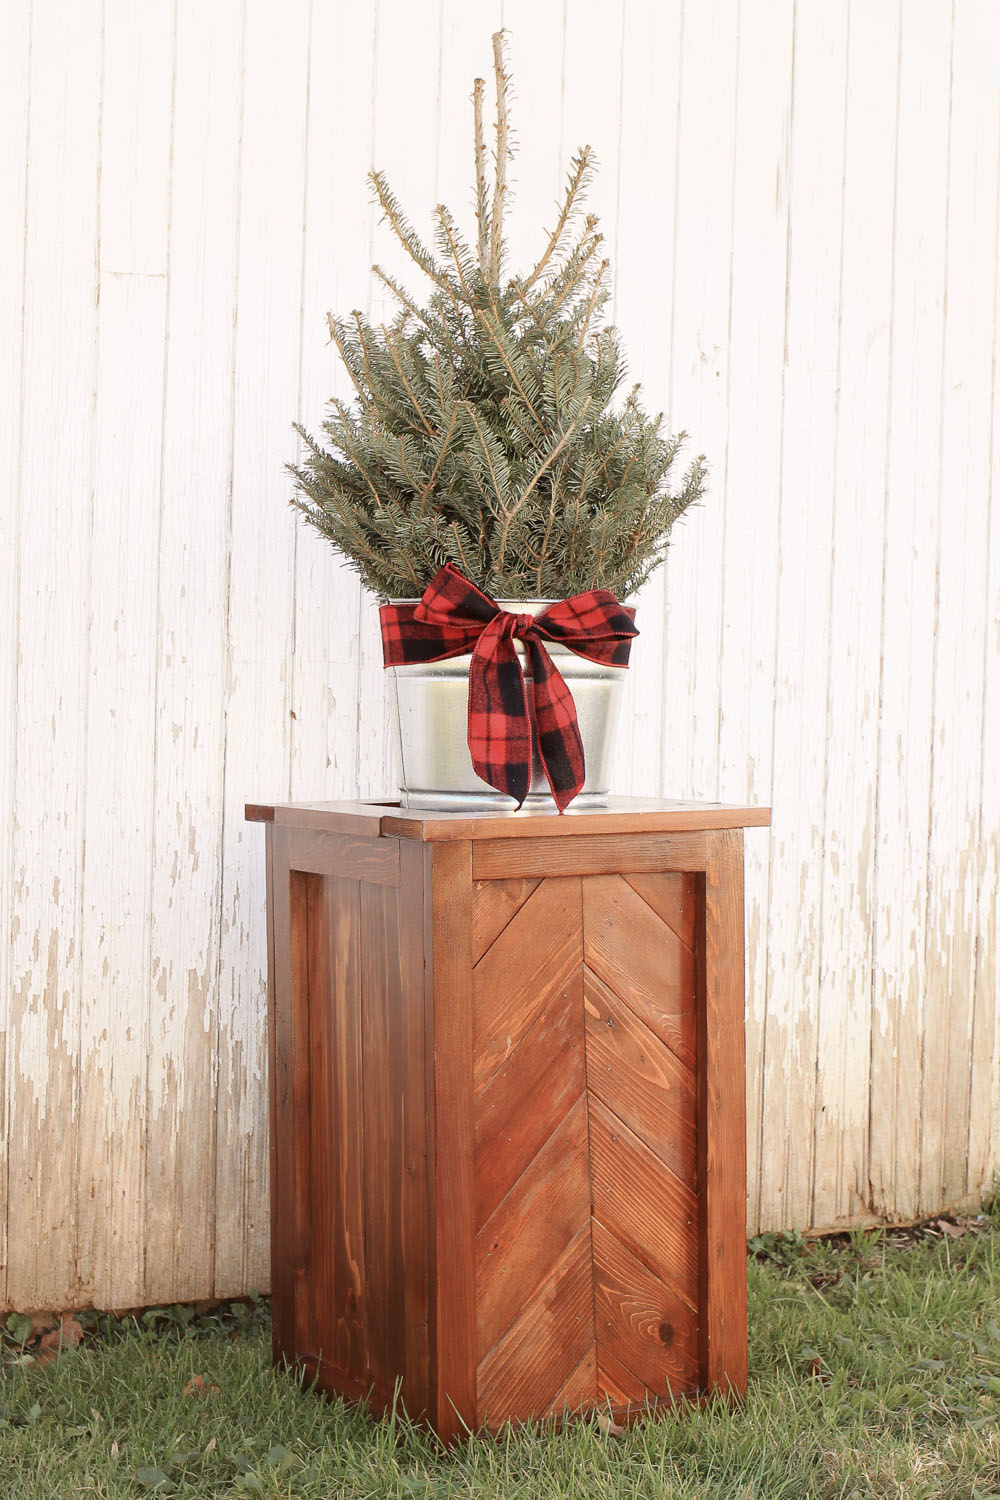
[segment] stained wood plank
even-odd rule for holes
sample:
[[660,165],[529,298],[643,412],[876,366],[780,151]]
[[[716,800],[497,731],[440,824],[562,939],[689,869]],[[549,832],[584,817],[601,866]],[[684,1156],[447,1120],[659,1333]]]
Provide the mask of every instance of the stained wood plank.
[[591,1230],[589,1221],[577,1234],[545,1282],[525,1306],[516,1321],[477,1367],[477,1407],[479,1423],[495,1429],[507,1421],[526,1420],[548,1408],[594,1340],[594,1305],[591,1276]]
[[399,841],[392,839],[359,839],[344,835],[339,836],[294,829],[290,831],[289,856],[292,867],[305,873],[342,877],[397,888],[400,883],[400,862]]
[[711,833],[708,840],[709,864],[705,877],[703,957],[699,967],[698,1044],[698,1111],[700,1243],[699,1313],[701,1385],[708,1392],[742,1394],[747,1386],[747,1308],[746,1252],[743,1238],[732,1235],[732,1224],[744,1222],[746,1193],[743,871],[742,833],[732,830]]
[[481,1226],[520,1176],[573,1103],[583,1093],[586,1082],[582,1013],[583,1007],[582,972],[578,969],[476,1099],[475,1110],[476,1164],[476,1226]]
[[387,888],[360,884],[360,945],[361,949],[363,1110],[366,1301],[366,1327],[370,1380],[380,1393],[388,1393],[405,1371],[406,1287],[403,1254],[403,1106],[406,1062],[399,1027],[393,1023],[402,1008],[401,980],[397,941],[397,894]]
[[566,875],[618,874],[633,871],[700,870],[704,867],[704,834],[695,832],[683,834],[580,835],[572,838],[524,838],[477,842],[474,846],[473,870],[476,880],[504,879]]
[[539,877],[524,879],[492,880],[475,880],[473,891],[473,945],[474,963],[478,961],[507,925],[537,886]]
[[694,1073],[595,975],[585,969],[584,977],[587,1047],[587,1082],[589,1091],[636,1133],[680,1181],[694,1189],[697,1173]]
[[695,1052],[694,984],[694,957],[635,891],[619,876],[596,876],[584,881],[584,950],[586,963],[685,1064],[692,1065]]
[[546,879],[529,898],[475,968],[473,980],[473,1038],[475,1081],[477,1090],[488,1082],[554,997],[569,984],[579,965],[581,911],[580,880],[568,877]]
[[429,1134],[427,1077],[428,1055],[425,1006],[424,893],[425,865],[423,851],[414,845],[400,850],[401,883],[396,902],[400,983],[398,993],[399,1007],[390,1017],[394,1038],[395,1075],[402,1100],[402,1154],[401,1233],[404,1288],[405,1330],[403,1399],[407,1413],[415,1419],[430,1410],[430,1217]]
[[615,1115],[592,1096],[589,1106],[590,1137],[594,1214],[627,1248],[694,1311],[699,1309],[698,1203],[694,1190],[678,1180],[666,1165]]
[[547,1416],[564,1417],[593,1407],[598,1397],[597,1380],[597,1353],[595,1344],[591,1344],[576,1367],[572,1370],[552,1401]]
[[425,989],[429,1034],[427,1057],[432,1070],[427,1107],[432,1111],[430,1172],[434,1186],[431,1202],[431,1284],[430,1327],[432,1415],[437,1432],[448,1441],[476,1420],[475,1340],[475,1230],[473,1086],[472,862],[469,842],[433,846],[424,852],[424,952],[430,956],[429,992]]
[[480,814],[425,812],[416,809],[386,808],[382,818],[383,831],[395,837],[412,837],[431,842],[467,838],[473,842],[528,838],[553,838],[565,836],[567,830],[574,837],[596,834],[606,836],[634,833],[683,834],[711,828],[769,826],[771,809],[678,798],[629,798],[611,795],[603,808],[576,812],[572,806],[560,815],[556,811],[494,812]]
[[544,1281],[590,1215],[590,1176],[588,1160],[588,1110],[581,1096],[476,1236],[477,1357],[482,1360]]
[[354,880],[332,879],[309,882],[308,922],[311,1056],[310,1180],[312,1249],[310,1279],[314,1321],[310,1346],[341,1373],[365,1384],[367,1375],[364,1216],[365,1193],[363,1120],[360,1105],[363,1083],[361,1031],[362,1001],[360,961],[361,921],[359,885]]
[[272,918],[270,923],[269,1068],[271,1081],[271,1260],[276,1272],[272,1303],[274,1360],[292,1359],[307,1331],[305,1280],[309,1265],[308,1106],[308,943],[307,908],[308,878],[290,873],[283,830],[270,830],[268,874]]
[[607,1348],[602,1346],[598,1349],[597,1366],[598,1389],[601,1396],[607,1399],[614,1408],[645,1405],[651,1398],[653,1394],[643,1382],[622,1364]]
[[605,1348],[655,1395],[661,1396],[695,1388],[699,1378],[697,1319],[689,1307],[624,1246],[598,1219],[593,1222],[595,1322],[599,1356]]
[[691,875],[630,872],[624,871],[624,879],[653,909],[686,947],[693,950],[695,941],[696,909],[696,884]]

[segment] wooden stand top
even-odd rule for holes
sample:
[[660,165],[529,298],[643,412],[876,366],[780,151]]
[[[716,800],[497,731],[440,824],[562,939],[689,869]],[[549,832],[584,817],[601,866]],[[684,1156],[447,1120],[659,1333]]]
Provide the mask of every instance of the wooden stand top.
[[599,834],[673,833],[770,825],[770,809],[717,803],[613,796],[604,808],[575,811],[571,806],[563,815],[554,810],[540,811],[441,812],[404,808],[396,801],[316,802],[285,804],[246,804],[246,820],[370,838],[408,838],[426,842],[536,837],[569,837]]

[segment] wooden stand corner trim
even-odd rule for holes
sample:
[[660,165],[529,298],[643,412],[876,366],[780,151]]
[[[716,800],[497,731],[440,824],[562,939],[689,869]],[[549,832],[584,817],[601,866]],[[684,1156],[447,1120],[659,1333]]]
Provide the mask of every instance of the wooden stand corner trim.
[[708,832],[702,896],[704,935],[699,973],[698,1034],[698,1123],[701,1224],[701,1346],[702,1384],[706,1394],[743,1394],[747,1381],[746,1174],[743,849],[743,833],[737,829]]
[[474,1143],[472,1113],[473,1063],[472,1034],[472,913],[471,844],[461,842],[427,846],[424,856],[427,875],[426,916],[430,957],[428,1019],[434,1152],[432,1253],[434,1261],[432,1383],[436,1392],[431,1412],[437,1433],[447,1442],[474,1427],[476,1412],[475,1365],[475,1276],[471,1248],[474,1235]]
[[422,819],[349,803],[248,810],[267,825],[272,1248],[275,1358],[296,1361],[325,1389],[385,1410],[396,1401],[450,1442],[473,1430],[609,1407],[627,1420],[667,1403],[742,1393],[747,1382],[742,827],[761,822],[758,809],[706,810],[699,827],[697,804],[631,804],[619,798],[604,816]]

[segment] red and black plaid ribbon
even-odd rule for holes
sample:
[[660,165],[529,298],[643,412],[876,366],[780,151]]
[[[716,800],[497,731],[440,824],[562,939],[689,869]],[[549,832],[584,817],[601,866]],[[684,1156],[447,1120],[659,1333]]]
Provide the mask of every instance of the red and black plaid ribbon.
[[523,803],[529,788],[532,766],[532,728],[523,673],[514,642],[523,641],[530,662],[537,751],[560,813],[584,786],[584,757],[573,697],[543,643],[556,642],[591,660],[625,668],[628,663],[631,641],[637,634],[633,609],[621,605],[609,590],[590,590],[550,605],[536,617],[504,611],[450,563],[439,570],[417,604],[386,604],[380,611],[385,666],[395,666],[436,661],[471,652],[468,722],[468,743],[475,772],[489,785]]

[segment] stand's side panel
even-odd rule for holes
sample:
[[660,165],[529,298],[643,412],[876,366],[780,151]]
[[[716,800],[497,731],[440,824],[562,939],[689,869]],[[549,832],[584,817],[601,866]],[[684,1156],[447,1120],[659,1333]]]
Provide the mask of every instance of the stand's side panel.
[[400,1381],[402,1402],[413,1416],[428,1409],[428,1302],[427,1117],[424,1067],[423,867],[420,849],[357,849],[349,837],[303,829],[274,830],[275,847],[282,848],[282,863],[272,859],[274,953],[272,1003],[275,1066],[273,1091],[275,1354],[303,1362],[323,1390],[368,1400],[377,1411],[391,1404]]
[[743,1395],[747,1382],[747,1286],[745,1232],[746,1196],[745,1007],[743,880],[743,831],[736,829],[708,832],[701,920],[703,942],[699,965],[698,1046],[698,1114],[701,1251],[701,1345],[702,1387],[708,1393]]

